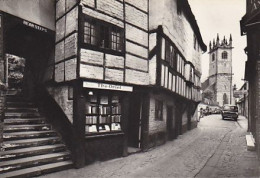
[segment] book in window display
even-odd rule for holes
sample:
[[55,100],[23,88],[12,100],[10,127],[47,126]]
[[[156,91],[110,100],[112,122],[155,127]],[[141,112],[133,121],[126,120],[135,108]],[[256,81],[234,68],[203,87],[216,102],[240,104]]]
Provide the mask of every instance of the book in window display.
[[101,96],[100,99],[100,104],[102,104],[107,105],[108,103],[108,96]]
[[85,131],[91,133],[97,133],[97,129],[96,125],[86,125],[85,127]]
[[121,105],[115,105],[117,106],[112,106],[112,114],[121,114]]
[[100,131],[98,132],[109,132],[110,130],[110,129],[109,125],[100,125],[98,130]]
[[121,122],[121,115],[115,115],[111,116],[111,121],[112,123]]
[[91,103],[97,103],[97,96],[95,95],[93,95],[89,97]]
[[102,124],[110,124],[110,116],[100,116],[99,119],[99,123]]
[[120,131],[121,130],[121,126],[120,123],[112,123],[111,126],[111,130],[114,131]]
[[119,97],[117,96],[113,96],[111,100],[111,103],[119,103]]
[[86,116],[86,124],[97,124],[97,122],[98,116]]

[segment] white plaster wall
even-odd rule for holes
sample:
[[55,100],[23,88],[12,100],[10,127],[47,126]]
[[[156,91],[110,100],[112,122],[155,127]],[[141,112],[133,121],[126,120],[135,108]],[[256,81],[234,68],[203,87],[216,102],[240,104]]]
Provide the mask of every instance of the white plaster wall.
[[157,29],[159,25],[163,26],[164,33],[171,38],[171,40],[175,43],[177,47],[187,60],[192,62],[195,66],[196,69],[201,72],[201,51],[195,50],[193,46],[194,34],[193,30],[189,22],[184,14],[185,13],[178,14],[177,11],[177,0],[150,0],[149,12],[150,12],[149,24],[149,28],[150,30]]

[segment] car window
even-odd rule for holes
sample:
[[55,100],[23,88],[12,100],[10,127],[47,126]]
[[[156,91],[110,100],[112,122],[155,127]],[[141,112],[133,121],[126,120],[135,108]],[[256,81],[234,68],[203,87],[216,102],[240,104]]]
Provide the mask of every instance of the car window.
[[237,106],[224,106],[224,110],[232,110],[237,111],[238,110]]

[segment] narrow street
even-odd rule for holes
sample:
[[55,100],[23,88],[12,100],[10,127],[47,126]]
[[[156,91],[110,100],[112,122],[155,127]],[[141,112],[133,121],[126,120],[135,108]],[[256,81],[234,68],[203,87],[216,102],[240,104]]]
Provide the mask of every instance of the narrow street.
[[47,175],[42,177],[54,178],[61,177],[65,178],[80,177],[258,177],[259,162],[257,161],[256,152],[247,151],[245,136],[247,129],[247,120],[243,117],[239,117],[237,122],[226,120],[222,120],[220,115],[213,115],[202,118],[197,128],[180,136],[176,140],[167,142],[165,145],[160,146],[148,151],[149,152],[134,154],[126,157],[103,162],[98,162],[80,169],[72,169],[65,171]]

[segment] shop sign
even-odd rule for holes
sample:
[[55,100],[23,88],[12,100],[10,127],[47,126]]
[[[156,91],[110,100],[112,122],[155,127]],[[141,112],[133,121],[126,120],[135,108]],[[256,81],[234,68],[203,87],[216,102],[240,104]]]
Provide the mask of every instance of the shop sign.
[[43,32],[47,32],[47,29],[38,25],[35,24],[27,21],[25,20],[23,20],[23,24],[27,26],[35,29]]
[[131,92],[133,91],[133,87],[131,86],[118,85],[112,84],[103,83],[95,82],[83,82],[83,87],[85,88],[89,88],[100,89],[109,90],[124,91]]
[[235,90],[233,94],[234,97],[237,98],[241,98],[245,95],[247,94],[247,90]]

